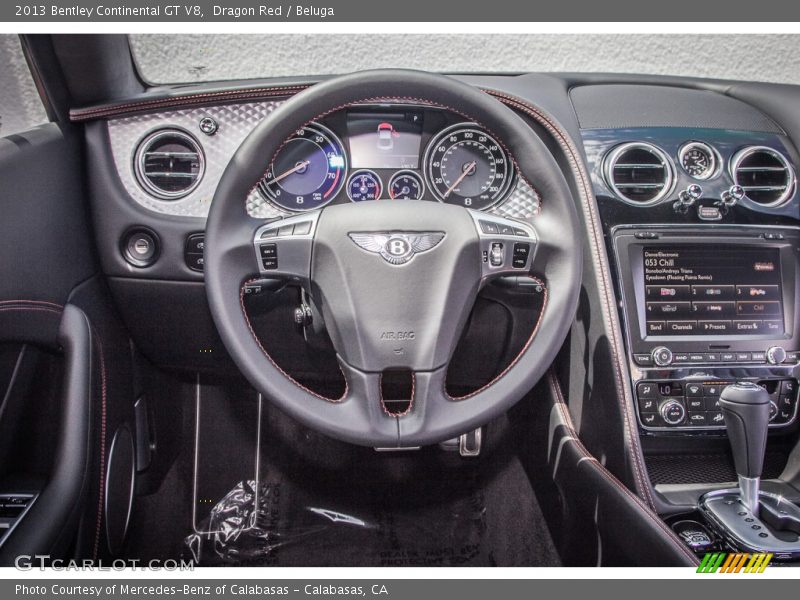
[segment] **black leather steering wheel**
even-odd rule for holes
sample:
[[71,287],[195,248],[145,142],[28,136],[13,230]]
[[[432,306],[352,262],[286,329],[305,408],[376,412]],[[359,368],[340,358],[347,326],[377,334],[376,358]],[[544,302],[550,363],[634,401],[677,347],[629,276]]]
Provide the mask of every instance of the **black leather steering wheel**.
[[[210,210],[205,239],[205,281],[209,304],[219,332],[233,360],[255,388],[290,415],[310,427],[346,442],[375,447],[410,447],[437,443],[474,429],[509,409],[533,387],[554,359],[574,319],[581,281],[582,245],[574,203],[562,173],[545,144],[517,114],[486,93],[449,77],[408,70],[378,70],[351,74],[319,83],[288,100],[257,126],[234,155],[222,177]],[[530,222],[513,221],[443,203],[406,201],[339,204],[296,216],[277,225],[299,224],[293,236],[260,238],[274,226],[248,216],[245,199],[262,177],[281,145],[298,129],[330,113],[355,104],[391,101],[427,104],[447,108],[482,126],[505,146],[519,173],[539,194],[542,209]],[[256,339],[242,303],[244,283],[259,275],[287,277],[306,287],[321,310],[347,383],[345,394],[338,400],[325,399],[291,379]],[[546,297],[539,322],[521,353],[492,383],[462,399],[449,398],[444,386],[447,367],[480,287],[495,276],[510,275],[535,277],[544,285]],[[413,404],[405,415],[392,415],[382,407],[381,376],[386,369],[405,368],[413,372]],[[483,233],[478,220],[492,220],[518,228],[516,237]],[[279,268],[264,272],[258,258],[262,242],[271,243]],[[530,253],[523,269],[511,265],[512,246],[518,242],[529,243]],[[505,263],[495,268],[483,261],[483,252],[502,242]]]

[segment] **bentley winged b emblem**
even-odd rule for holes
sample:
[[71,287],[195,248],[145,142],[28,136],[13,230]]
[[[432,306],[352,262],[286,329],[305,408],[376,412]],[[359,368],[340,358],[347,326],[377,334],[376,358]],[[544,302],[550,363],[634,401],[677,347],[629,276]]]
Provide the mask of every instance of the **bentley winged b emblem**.
[[366,251],[378,254],[389,263],[395,265],[402,265],[408,263],[417,254],[431,250],[445,238],[445,232],[357,232],[347,234],[355,244]]

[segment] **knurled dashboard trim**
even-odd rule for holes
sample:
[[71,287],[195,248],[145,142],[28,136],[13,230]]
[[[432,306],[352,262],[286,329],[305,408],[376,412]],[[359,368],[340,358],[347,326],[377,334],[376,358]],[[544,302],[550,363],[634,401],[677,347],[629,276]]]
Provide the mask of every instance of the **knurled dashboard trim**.
[[[111,150],[117,173],[128,195],[139,205],[156,213],[174,216],[206,218],[222,174],[235,152],[253,129],[281,104],[282,100],[266,101],[198,107],[135,115],[107,121]],[[137,181],[134,163],[136,149],[142,140],[156,130],[163,128],[175,128],[189,132],[199,143],[205,156],[205,174],[195,190],[179,200],[162,200],[147,193]],[[521,220],[529,220],[539,212],[541,204],[538,194],[527,182],[518,177],[514,187],[504,201],[488,210],[491,214]],[[283,217],[292,214],[274,205],[253,188],[246,200],[246,210],[251,217],[261,219]],[[210,137],[199,130],[199,121],[205,117],[211,117],[218,123],[218,130]]]

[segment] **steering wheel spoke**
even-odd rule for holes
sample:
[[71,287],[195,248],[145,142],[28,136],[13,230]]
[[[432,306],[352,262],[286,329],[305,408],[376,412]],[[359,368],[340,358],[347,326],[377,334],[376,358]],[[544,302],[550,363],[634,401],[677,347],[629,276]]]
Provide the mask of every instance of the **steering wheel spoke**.
[[271,278],[286,278],[305,285],[309,281],[313,242],[317,227],[320,211],[314,211],[271,222],[258,228],[252,238],[260,275]]

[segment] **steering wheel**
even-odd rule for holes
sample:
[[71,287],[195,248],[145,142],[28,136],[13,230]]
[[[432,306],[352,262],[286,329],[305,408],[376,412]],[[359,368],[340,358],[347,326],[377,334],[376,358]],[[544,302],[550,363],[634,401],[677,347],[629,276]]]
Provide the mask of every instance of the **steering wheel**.
[[[249,382],[270,401],[312,429],[354,444],[377,447],[412,447],[442,442],[485,424],[520,400],[544,374],[562,344],[575,316],[581,280],[582,246],[574,202],[561,171],[547,147],[516,113],[484,92],[449,77],[410,70],[374,70],[337,77],[315,85],[286,101],[254,129],[232,158],[221,179],[210,210],[205,237],[205,283],[212,316],[229,354]],[[391,101],[423,104],[448,109],[483,127],[504,145],[519,174],[539,195],[542,210],[529,221],[513,220],[444,203],[416,201],[380,201],[334,205],[269,224],[247,215],[246,200],[283,144],[298,129],[333,112],[353,105]],[[244,285],[255,277],[284,277],[306,288],[321,312],[347,383],[344,396],[328,400],[294,381],[269,354],[253,332],[244,305]],[[545,300],[536,328],[515,360],[491,383],[463,398],[451,398],[444,387],[447,368],[480,288],[493,278],[506,275],[531,278],[544,288]],[[400,416],[385,409],[381,391],[381,375],[388,369],[406,369],[413,373],[411,408]]]

